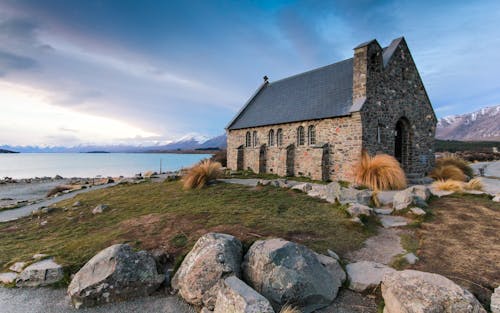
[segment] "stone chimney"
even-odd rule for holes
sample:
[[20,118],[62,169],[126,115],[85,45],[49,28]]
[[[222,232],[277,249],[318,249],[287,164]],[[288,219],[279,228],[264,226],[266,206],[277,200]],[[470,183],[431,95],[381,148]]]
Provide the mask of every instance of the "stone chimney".
[[353,101],[354,103],[362,101],[363,103],[366,98],[371,87],[371,83],[375,74],[383,69],[383,62],[382,49],[376,39],[372,40],[364,43],[354,48],[353,71]]

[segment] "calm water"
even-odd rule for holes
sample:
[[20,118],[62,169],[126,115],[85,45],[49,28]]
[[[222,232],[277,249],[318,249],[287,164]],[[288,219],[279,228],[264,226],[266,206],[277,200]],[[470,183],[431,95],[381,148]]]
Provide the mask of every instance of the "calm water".
[[106,153],[102,154],[84,153],[22,153],[18,154],[0,154],[0,177],[25,178],[60,175],[64,177],[94,177],[98,175],[107,176],[132,176],[140,172],[144,172],[149,170],[160,171],[160,160],[162,164],[162,171],[166,171],[177,170],[183,167],[188,167],[205,158],[210,157],[210,154],[165,154],[143,153]]

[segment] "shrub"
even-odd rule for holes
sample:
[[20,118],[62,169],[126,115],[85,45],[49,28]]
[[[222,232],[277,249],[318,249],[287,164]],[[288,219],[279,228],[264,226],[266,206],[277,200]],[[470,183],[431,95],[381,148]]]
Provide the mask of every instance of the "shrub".
[[439,180],[435,181],[432,185],[435,189],[445,191],[452,191],[459,192],[463,190],[464,184],[462,181],[459,181],[451,179],[447,179],[445,180]]
[[200,189],[207,185],[211,181],[212,181],[221,176],[221,163],[208,160],[203,160],[188,170],[186,174],[183,176],[182,181],[184,189],[192,189],[196,188]]
[[300,313],[302,312],[298,309],[289,305],[285,305],[280,311],[280,313]]
[[480,179],[476,178],[472,179],[464,185],[464,188],[467,190],[482,190],[483,188],[483,184]]
[[438,166],[431,172],[429,176],[437,180],[449,180],[449,179],[457,181],[465,181],[466,177],[462,170],[458,167],[450,164],[451,165],[444,165]]
[[443,157],[436,160],[436,168],[443,167],[448,165],[452,165],[458,168],[462,171],[462,173],[468,176],[469,177],[473,177],[474,175],[473,170],[468,164],[466,161],[460,158],[451,156],[446,156],[448,157]]
[[225,150],[220,150],[218,151],[212,155],[211,159],[212,161],[221,163],[222,166],[225,167],[227,166],[227,151]]
[[398,161],[392,156],[386,154],[382,154],[371,157],[364,151],[363,151],[360,162],[355,167],[355,179],[357,184],[366,186],[376,191],[380,190],[401,189],[406,187],[406,177]]

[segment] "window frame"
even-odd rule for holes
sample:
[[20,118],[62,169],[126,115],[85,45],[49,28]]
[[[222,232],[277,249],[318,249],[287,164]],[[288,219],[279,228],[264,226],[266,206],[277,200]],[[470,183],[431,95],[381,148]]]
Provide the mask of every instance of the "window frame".
[[303,126],[299,126],[297,129],[297,146],[304,146],[305,144],[304,128]]
[[270,147],[274,146],[275,141],[274,140],[274,129],[270,129],[268,135],[268,144]]
[[282,128],[279,128],[276,133],[276,145],[278,146],[282,146],[283,144],[283,132]]
[[250,131],[247,131],[245,137],[245,147],[251,147],[251,143],[252,143]]
[[314,125],[310,125],[309,127],[308,125],[308,145],[315,145],[317,141],[316,140],[316,130]]
[[252,136],[252,141],[253,147],[257,147],[258,145],[258,136],[257,131],[253,131]]

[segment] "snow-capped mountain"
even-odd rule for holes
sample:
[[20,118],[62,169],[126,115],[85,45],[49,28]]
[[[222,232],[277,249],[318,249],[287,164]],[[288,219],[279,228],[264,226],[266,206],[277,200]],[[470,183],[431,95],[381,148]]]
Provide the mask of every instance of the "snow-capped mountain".
[[459,115],[455,115],[444,117],[439,120],[437,125],[436,136],[437,139],[459,140],[466,141],[500,141],[500,105],[483,108],[475,112]]

